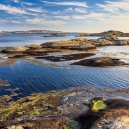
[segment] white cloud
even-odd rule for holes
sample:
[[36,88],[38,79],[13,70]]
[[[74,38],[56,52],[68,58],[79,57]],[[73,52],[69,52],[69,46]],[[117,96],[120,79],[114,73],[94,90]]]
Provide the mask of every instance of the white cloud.
[[56,18],[66,20],[70,19],[70,17],[68,16],[57,16],[53,17]]
[[86,13],[86,10],[83,8],[75,8],[75,11],[79,13]]
[[105,3],[103,4],[97,4],[97,6],[105,10],[105,11],[114,12],[112,13],[117,13],[121,12],[121,10],[125,11],[129,11],[129,0],[122,0],[114,2],[110,1],[105,1]]
[[86,16],[89,18],[102,18],[106,15],[102,13],[95,13],[93,12],[88,15]]
[[0,23],[4,23],[8,21],[5,20],[0,20]]
[[49,21],[51,20],[47,21],[39,18],[35,18],[33,19],[28,19],[27,18],[26,23],[31,24],[41,25],[54,26],[52,25],[56,26],[63,25],[65,24],[65,22],[59,21]]
[[42,12],[46,11],[41,8],[27,8],[27,10],[34,12],[40,12],[38,13]]
[[32,3],[23,1],[22,4],[22,5],[26,5],[31,6],[35,4]]
[[56,12],[52,12],[52,14],[57,14],[61,12],[59,11],[54,11]]
[[97,13],[91,12],[93,13],[82,15],[73,15],[72,17],[73,19],[82,20],[86,19],[89,20],[89,19],[92,20],[96,19],[97,20],[102,21],[104,19],[105,15],[102,13]]
[[13,23],[17,24],[21,24],[23,22],[17,21],[10,21]]
[[85,8],[71,8],[71,7],[64,10],[67,12],[71,12],[76,13],[74,12],[81,13],[86,13],[87,12]]
[[12,0],[16,3],[18,3],[20,1],[18,0]]
[[64,10],[66,11],[73,11],[73,8],[68,8],[66,9]]
[[26,11],[15,7],[13,7],[9,5],[5,6],[7,5],[0,4],[0,10],[8,11],[6,12],[13,14],[11,13],[16,14],[28,14]]
[[44,3],[50,5],[56,5],[69,6],[75,6],[88,7],[86,3],[84,2],[74,2],[76,1],[70,2],[65,1],[63,2],[54,2],[42,1]]
[[72,15],[73,19],[81,20],[82,19],[86,19],[86,15],[73,15],[73,17]]
[[13,21],[9,20],[0,20],[0,23],[12,23],[19,24],[23,22],[19,21],[11,20]]

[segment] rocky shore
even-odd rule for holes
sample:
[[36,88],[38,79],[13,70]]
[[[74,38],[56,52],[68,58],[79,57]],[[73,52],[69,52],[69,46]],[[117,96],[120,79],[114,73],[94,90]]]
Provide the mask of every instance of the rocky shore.
[[[106,90],[100,90],[97,92],[84,88],[71,88],[73,89],[69,89],[60,91],[53,91],[46,93],[41,93],[33,94],[29,96],[21,98],[16,101],[11,100],[15,94],[15,91],[19,89],[9,90],[13,93],[11,96],[3,95],[5,96],[0,96],[1,99],[0,104],[1,104],[0,111],[0,128],[6,129],[38,129],[49,129],[68,129],[66,128],[73,129],[108,129],[106,128],[113,129],[128,129],[129,123],[128,118],[129,120],[129,101],[127,100],[115,98],[114,97],[115,94],[127,94],[128,96],[128,89],[122,90],[118,92],[117,91],[112,91],[110,92]],[[107,106],[102,107],[100,106],[96,107],[96,109],[93,108],[96,102],[97,104],[99,101],[99,105],[103,104]],[[97,96],[103,95],[106,99],[102,97],[93,97],[99,95]],[[104,96],[108,96],[107,98]],[[113,98],[115,99],[110,99]]]
[[10,48],[3,48],[2,53],[19,53],[26,52],[26,53],[32,50],[46,49],[50,48],[51,49],[60,49],[77,50],[87,50],[96,49],[96,47],[105,46],[110,46],[125,45],[129,45],[129,40],[119,40],[119,38],[115,35],[111,35],[107,36],[102,36],[102,37],[95,40],[96,39],[87,40],[89,39],[77,38],[69,40],[63,40],[52,42],[50,42],[44,43],[40,45],[34,44],[25,46],[21,46]]
[[107,57],[98,57],[100,58],[95,58],[82,60],[78,62],[73,63],[72,65],[79,65],[84,66],[99,67],[103,67],[116,66],[127,65],[127,64],[123,62],[118,59],[115,59]]
[[[44,43],[40,45],[36,44],[33,44],[25,46],[9,47],[5,48],[1,48],[0,47],[1,53],[7,54],[7,58],[10,59],[26,58],[33,57],[36,59],[43,59],[55,62],[67,61],[74,60],[81,60],[79,61],[71,64],[74,65],[78,65],[96,67],[102,67],[113,66],[117,66],[128,65],[118,59],[116,59],[109,57],[102,57],[90,59],[84,59],[87,57],[92,56],[94,55],[93,50],[97,50],[95,49],[102,46],[112,46],[125,45],[129,45],[129,40],[121,40],[115,35],[110,35],[106,36],[106,35],[100,38],[96,39],[90,39],[90,40],[82,38],[77,38],[69,40],[63,40],[54,42],[50,42]],[[57,56],[49,56],[49,53],[54,53],[62,51],[62,50],[67,51],[67,50],[80,51],[80,53],[76,54],[76,52],[73,54],[68,54]],[[88,52],[92,50],[92,52]]]
[[[100,87],[98,91],[91,91],[85,88],[74,88],[60,91],[53,91],[46,93],[38,93],[30,95],[25,97],[19,98],[17,92],[14,92],[18,89],[8,89],[8,92],[11,92],[10,95],[6,95],[0,96],[0,128],[3,129],[65,129],[128,129],[129,125],[129,101],[124,99],[119,98],[115,98],[115,95],[129,95],[129,89],[122,89],[112,90],[105,88],[101,89]],[[115,33],[113,35],[108,33],[101,37],[102,38],[88,40],[88,39],[79,38],[68,40],[59,41],[46,43],[39,45],[35,44],[24,46],[0,48],[1,53],[6,54],[2,57],[0,57],[0,66],[13,65],[17,59],[23,59],[29,61],[32,56],[35,63],[40,64],[37,59],[43,59],[48,60],[54,62],[58,62],[69,61],[74,60],[75,62],[70,65],[78,65],[103,68],[104,67],[111,67],[118,66],[129,65],[123,62],[119,59],[108,57],[95,57],[90,58],[91,56],[95,56],[94,51],[97,48],[101,46],[129,45],[129,40],[121,40],[116,36],[127,36],[128,34],[119,33],[122,35]],[[0,86],[9,86],[8,81],[6,80],[0,80]],[[94,105],[99,102],[105,106],[102,108],[98,106],[95,111]],[[60,52],[64,49],[64,53],[61,55],[54,55],[54,53]],[[67,50],[71,50],[73,53],[68,54]],[[90,36],[87,34],[83,34],[80,36]],[[80,52],[75,53],[77,49]],[[94,97],[98,95],[100,97]],[[93,50],[92,52],[89,50]]]
[[45,36],[42,37],[65,37],[65,35],[56,33],[52,33],[52,34]]
[[128,129],[129,123],[129,102],[128,100],[118,99],[110,99],[103,102],[107,105],[107,106],[108,107],[102,110],[100,110],[96,112],[92,111],[94,110],[89,109],[86,113],[82,115],[77,118],[81,123],[82,124],[82,128],[80,129]]
[[129,37],[129,33],[125,33],[120,31],[110,30],[111,31],[107,31],[99,33],[81,33],[75,37],[91,36],[104,36],[107,35],[105,36],[116,35],[118,37]]

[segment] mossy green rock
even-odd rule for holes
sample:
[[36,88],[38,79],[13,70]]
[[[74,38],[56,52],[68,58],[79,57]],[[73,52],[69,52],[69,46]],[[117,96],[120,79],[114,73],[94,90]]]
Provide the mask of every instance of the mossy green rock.
[[97,100],[93,105],[92,110],[96,111],[101,110],[106,108],[108,106],[101,100]]

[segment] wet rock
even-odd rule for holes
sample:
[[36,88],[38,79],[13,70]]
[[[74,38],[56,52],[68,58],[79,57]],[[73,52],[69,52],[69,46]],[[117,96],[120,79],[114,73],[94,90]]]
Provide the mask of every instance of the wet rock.
[[64,37],[66,35],[54,33],[46,36],[43,37]]
[[111,41],[115,41],[119,40],[117,36],[115,35],[104,35],[106,36],[102,36],[102,37],[98,39],[103,39]]
[[129,40],[120,40],[114,43],[116,45],[129,45]]
[[7,129],[25,129],[23,127],[19,125],[20,126],[14,125],[10,127],[7,127]]
[[80,129],[128,129],[129,125],[129,102],[128,100],[118,99],[109,99],[111,100],[107,100],[103,102],[107,104],[107,108],[104,109],[97,112],[95,112],[90,109],[84,114],[80,116],[79,116],[78,120],[81,122],[82,126],[82,128]]
[[10,85],[7,80],[1,80],[0,78],[0,86],[10,86]]
[[40,49],[42,47],[40,45],[36,44],[31,44],[24,47],[30,48],[28,49],[30,50]]
[[112,44],[114,43],[109,40],[101,38],[98,39],[92,43],[96,46],[105,46],[114,45]]
[[90,36],[90,34],[88,33],[82,33],[76,36],[77,37],[81,37],[86,36]]
[[96,47],[87,40],[88,39],[76,38],[76,39],[68,40],[63,40],[54,42],[50,42],[42,44],[41,45],[42,47],[49,48],[65,49],[77,49],[75,50],[79,49],[83,49],[83,47],[86,47],[84,49],[92,49]]
[[95,49],[96,48],[95,45],[91,44],[92,43],[88,43],[86,44],[82,45],[84,44],[76,46],[71,48],[71,50],[84,50]]
[[14,58],[12,59],[22,58],[26,58],[30,57],[26,54],[17,54],[15,55],[10,56],[7,58]]
[[109,34],[107,35],[100,38],[102,38],[106,39],[110,41],[116,41],[120,39],[115,35]]
[[82,60],[78,62],[73,63],[72,65],[80,65],[84,66],[99,67],[114,66],[120,66],[124,64],[124,63],[119,60],[120,59],[113,59],[109,57],[97,57],[99,58],[95,58]]
[[27,47],[17,46],[18,47],[8,48],[7,48],[1,51],[3,53],[15,53],[24,52],[28,50],[28,48]]
[[36,59],[44,59],[49,60],[55,62],[67,61],[71,60],[75,60],[82,59],[87,57],[92,56],[95,54],[93,53],[80,53],[78,54],[72,54],[68,55],[56,56],[58,57],[54,56],[47,56],[43,57],[39,56],[41,57],[36,57]]
[[106,128],[111,129],[128,129],[129,125],[129,117],[125,115],[126,116],[121,116],[113,119],[107,120],[106,119],[104,123],[104,120],[102,125],[102,122],[101,125],[99,120],[97,124],[96,122],[91,128],[92,129],[108,129]]

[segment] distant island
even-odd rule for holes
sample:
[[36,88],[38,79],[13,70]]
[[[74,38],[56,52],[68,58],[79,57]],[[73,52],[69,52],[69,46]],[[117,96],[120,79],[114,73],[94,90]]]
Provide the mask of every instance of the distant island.
[[129,37],[129,33],[125,33],[120,31],[112,30],[102,32],[98,33],[93,33],[79,32],[68,32],[60,31],[46,30],[30,30],[26,31],[2,31],[1,30],[0,35],[7,34],[56,34],[54,35],[59,34],[64,34],[73,33],[77,34],[76,37],[91,36],[107,36],[116,35],[118,37]]
[[0,34],[48,34],[55,33],[59,34],[62,33],[60,34],[65,33],[70,33],[68,32],[59,31],[47,30],[29,30],[27,31],[1,31]]
[[77,37],[90,36],[107,36],[116,35],[118,37],[129,37],[129,33],[125,33],[120,31],[110,30],[108,31],[106,31],[98,33],[81,33],[78,35],[77,36]]

